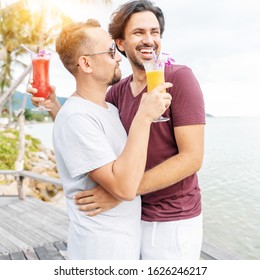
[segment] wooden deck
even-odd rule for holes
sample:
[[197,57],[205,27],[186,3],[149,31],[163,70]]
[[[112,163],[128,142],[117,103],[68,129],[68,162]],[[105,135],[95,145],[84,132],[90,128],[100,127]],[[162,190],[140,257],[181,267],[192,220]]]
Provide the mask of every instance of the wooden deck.
[[[69,224],[67,215],[65,211],[34,198],[27,196],[25,200],[21,200],[16,196],[0,196],[0,260],[62,260],[67,259],[66,250],[67,249],[66,242],[68,227]],[[204,241],[202,246],[201,257],[202,260],[237,260],[241,258],[209,243]]]
[[45,260],[60,259],[66,259],[66,241],[69,222],[66,212],[63,210],[43,202],[35,198],[28,197],[24,200],[20,200],[17,196],[0,196],[0,259],[10,259],[14,260],[21,259],[41,259]]

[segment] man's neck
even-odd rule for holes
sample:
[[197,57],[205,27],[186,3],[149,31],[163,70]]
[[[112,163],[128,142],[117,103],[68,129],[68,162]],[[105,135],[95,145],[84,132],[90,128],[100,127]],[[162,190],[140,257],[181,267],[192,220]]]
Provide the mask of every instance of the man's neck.
[[131,83],[131,88],[133,96],[136,96],[140,94],[146,86],[147,85],[145,72],[143,71],[134,71],[133,74],[133,79]]
[[100,106],[107,108],[107,105],[105,101],[106,91],[107,93],[107,88],[101,87],[98,85],[93,85],[81,83],[77,83],[75,93],[72,95],[77,96],[92,102]]

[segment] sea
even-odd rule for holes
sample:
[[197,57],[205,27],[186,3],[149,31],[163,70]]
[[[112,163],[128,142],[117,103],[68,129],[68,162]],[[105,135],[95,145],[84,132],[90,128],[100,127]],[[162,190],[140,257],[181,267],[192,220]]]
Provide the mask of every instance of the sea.
[[[204,240],[211,243],[244,260],[260,260],[260,117],[208,117],[205,132],[205,152],[203,165],[198,174],[202,195],[204,226]],[[41,140],[43,145],[52,149],[52,131],[53,123],[47,123],[38,125],[27,125],[26,132]]]

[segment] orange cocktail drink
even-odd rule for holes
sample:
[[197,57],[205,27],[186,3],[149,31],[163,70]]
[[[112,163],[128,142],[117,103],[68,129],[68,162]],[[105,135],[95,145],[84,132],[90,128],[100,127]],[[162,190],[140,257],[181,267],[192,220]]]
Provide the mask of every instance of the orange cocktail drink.
[[[154,60],[150,60],[146,61],[143,63],[146,74],[147,84],[147,92],[149,92],[151,91],[160,84],[164,83],[165,82],[164,71],[165,63],[162,61],[158,59]],[[169,120],[171,118],[161,116],[158,120],[154,120],[154,122],[164,122]],[[166,91],[166,90],[162,90],[161,93],[167,92]]]
[[158,85],[162,83],[164,83],[165,79],[164,78],[164,71],[162,70],[154,70],[152,71],[146,71],[147,85],[147,91],[149,92],[155,88]]
[[149,92],[154,89],[154,88],[160,84],[165,82],[164,73],[164,63],[156,62],[152,60],[151,60],[144,62],[145,73],[146,71],[147,87],[147,91]]

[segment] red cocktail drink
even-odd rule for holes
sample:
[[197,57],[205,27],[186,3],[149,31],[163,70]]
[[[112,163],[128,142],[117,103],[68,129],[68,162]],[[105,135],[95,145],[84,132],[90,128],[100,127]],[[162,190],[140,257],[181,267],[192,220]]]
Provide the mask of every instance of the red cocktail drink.
[[36,97],[42,97],[46,99],[49,96],[50,92],[49,75],[49,71],[50,57],[46,55],[42,57],[37,55],[33,56],[35,55],[32,56],[33,78],[33,82],[32,86],[38,90],[39,91],[33,95]]
[[[40,51],[39,53],[35,53],[31,54],[32,64],[33,76],[33,80],[32,87],[37,89],[37,93],[34,94],[35,97],[41,97],[47,99],[49,96],[50,92],[49,73],[49,69],[51,54],[44,51]],[[48,110],[42,104],[41,106],[31,109],[35,111]]]

